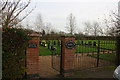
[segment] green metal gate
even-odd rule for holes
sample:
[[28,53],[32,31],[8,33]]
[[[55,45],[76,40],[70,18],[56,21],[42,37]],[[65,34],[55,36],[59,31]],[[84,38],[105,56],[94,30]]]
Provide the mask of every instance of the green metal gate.
[[74,68],[76,70],[81,70],[88,69],[101,66],[114,65],[116,64],[116,42],[114,37],[82,37],[78,39],[76,39],[76,48],[75,53]]

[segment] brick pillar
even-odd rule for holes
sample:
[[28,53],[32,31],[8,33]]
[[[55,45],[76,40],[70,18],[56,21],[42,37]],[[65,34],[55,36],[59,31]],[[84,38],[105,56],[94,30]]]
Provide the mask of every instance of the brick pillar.
[[62,76],[65,76],[63,77],[68,76],[72,75],[71,74],[70,72],[72,72],[74,68],[74,48],[70,49],[69,49],[65,46],[66,42],[71,40],[72,41],[74,42],[75,40],[74,36],[62,36],[62,40],[61,38],[62,42],[62,52],[61,57],[62,55],[61,59],[62,57],[61,61],[62,59],[61,63],[62,61],[61,66],[61,70]]
[[34,34],[30,35],[30,37],[31,39],[29,41],[27,50],[26,55],[26,59],[27,73],[27,78],[38,77],[39,77],[39,73],[38,75],[39,71],[39,40],[40,40],[38,35]]

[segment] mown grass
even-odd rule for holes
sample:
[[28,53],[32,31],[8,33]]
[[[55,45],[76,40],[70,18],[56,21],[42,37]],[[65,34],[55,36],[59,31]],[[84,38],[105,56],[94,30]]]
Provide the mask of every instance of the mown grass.
[[57,49],[54,50],[48,49],[48,45],[45,47],[40,45],[39,50],[39,55],[47,55],[60,54],[61,53],[61,49],[59,45],[55,45],[53,46]]
[[90,41],[93,43],[96,42],[96,47],[98,47],[98,45],[99,41],[100,41],[100,48],[108,49],[115,50],[116,46],[116,41],[113,40],[76,40],[75,43],[81,42],[80,43],[81,45],[82,41],[85,43],[88,43]]
[[41,46],[40,45],[39,51],[39,55],[52,55],[52,51],[49,49],[45,47]]
[[[76,44],[75,51],[75,53],[88,52],[97,52],[98,50],[98,40],[80,40],[76,40],[75,43],[77,44],[78,42],[79,41],[79,45],[77,45]],[[106,49],[115,50],[115,41],[109,40],[100,40],[100,51],[104,51],[103,50],[102,48]],[[58,45],[58,40],[44,40],[44,41],[46,44],[51,43],[49,44],[53,46],[57,49],[55,51],[54,49],[54,54],[60,54],[61,49],[59,43]],[[48,50],[48,45],[45,47],[44,47],[40,45],[40,50],[39,48],[40,52],[39,50],[41,56],[42,55],[52,55],[53,51],[49,49]],[[90,41],[93,43],[94,42],[96,42],[96,46],[90,45],[81,45],[82,41],[85,43],[88,43]],[[56,43],[54,46],[54,41]]]
[[99,49],[93,47],[85,46],[80,45],[82,46],[78,45],[76,45],[75,53],[76,51],[76,53],[89,52],[95,52]]

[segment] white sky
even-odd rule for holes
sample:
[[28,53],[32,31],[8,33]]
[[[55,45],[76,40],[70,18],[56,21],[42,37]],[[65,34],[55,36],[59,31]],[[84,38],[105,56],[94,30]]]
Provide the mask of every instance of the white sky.
[[100,22],[101,21],[106,18],[104,17],[107,16],[112,12],[110,11],[117,11],[118,1],[120,0],[33,0],[31,3],[30,7],[28,8],[33,8],[36,4],[36,9],[28,16],[26,21],[32,24],[35,20],[36,17],[38,13],[41,13],[43,18],[43,21],[46,22],[51,22],[54,28],[58,29],[62,31],[65,31],[65,29],[67,21],[66,19],[70,13],[74,13],[73,14],[76,18],[77,28],[78,26],[79,30],[83,30],[83,23],[87,21],[98,21],[98,17]]

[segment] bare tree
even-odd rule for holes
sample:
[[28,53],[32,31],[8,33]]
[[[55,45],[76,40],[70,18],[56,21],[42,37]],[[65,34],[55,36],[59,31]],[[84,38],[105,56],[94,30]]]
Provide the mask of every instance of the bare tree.
[[101,30],[99,23],[97,22],[93,22],[92,26],[91,31],[92,32],[94,36],[99,36],[100,34],[100,28]]
[[43,19],[40,13],[39,13],[36,18],[36,20],[34,24],[36,27],[36,31],[40,32],[39,33],[39,34],[44,30],[44,26]]
[[87,22],[84,23],[85,27],[85,34],[87,35],[91,35],[96,36],[103,35],[104,34],[103,30],[98,22],[94,21],[93,23]]
[[22,3],[21,0],[6,0],[6,2],[2,1],[0,6],[2,7],[0,10],[0,14],[2,14],[2,27],[7,28],[5,27],[11,26],[15,26],[16,25],[25,19],[34,9],[31,9],[26,15],[22,15],[21,20],[18,16],[20,15],[21,15],[21,14],[29,5],[31,1],[32,0],[30,0],[26,3]]
[[52,30],[52,25],[49,21],[49,24],[48,21],[45,25],[45,30],[47,34],[50,34]]
[[72,13],[70,13],[70,14],[67,18],[68,21],[66,29],[67,29],[70,34],[74,34],[76,29],[76,24],[75,15],[74,17]]
[[111,13],[113,14],[109,16],[109,19],[105,19],[105,23],[107,28],[106,31],[106,35],[111,36],[115,36],[120,33],[120,16],[119,16],[115,13]]
[[115,27],[115,31],[116,35],[120,35],[120,15],[117,15],[114,13],[115,20],[114,18],[113,21]]
[[84,29],[85,35],[91,35],[91,26],[92,26],[90,22],[85,22],[84,25]]

